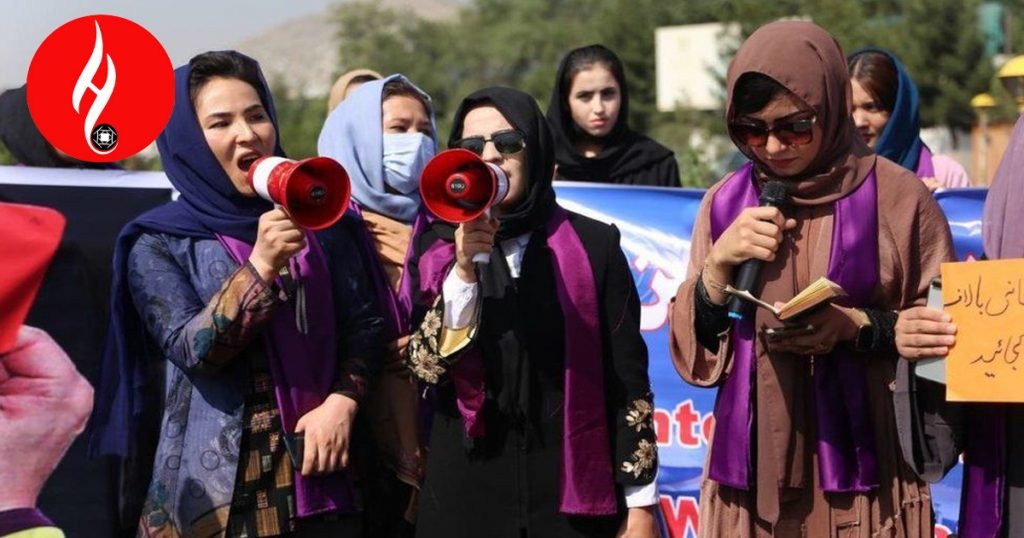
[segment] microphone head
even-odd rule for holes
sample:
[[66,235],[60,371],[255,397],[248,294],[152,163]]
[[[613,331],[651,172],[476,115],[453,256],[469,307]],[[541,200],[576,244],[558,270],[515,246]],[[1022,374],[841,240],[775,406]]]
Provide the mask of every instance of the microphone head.
[[785,182],[776,180],[766,182],[762,188],[759,201],[762,206],[782,206],[788,204],[788,194]]

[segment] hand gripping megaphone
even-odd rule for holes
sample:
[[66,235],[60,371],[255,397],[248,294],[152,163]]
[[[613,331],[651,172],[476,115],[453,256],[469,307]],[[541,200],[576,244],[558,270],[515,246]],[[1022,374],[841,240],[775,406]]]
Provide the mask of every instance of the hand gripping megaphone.
[[338,221],[348,208],[351,192],[350,179],[343,166],[333,159],[326,157],[316,157],[297,161],[275,156],[266,156],[258,159],[251,165],[247,175],[249,183],[259,196],[281,206],[292,220],[298,225],[309,230],[323,230]]
[[[501,202],[509,192],[509,178],[499,166],[484,161],[473,152],[463,149],[450,149],[437,154],[426,166],[421,176],[420,187],[421,197],[427,209],[439,219],[452,223],[465,223],[489,212],[490,207]],[[472,260],[478,263],[490,263],[490,253],[478,253]]]

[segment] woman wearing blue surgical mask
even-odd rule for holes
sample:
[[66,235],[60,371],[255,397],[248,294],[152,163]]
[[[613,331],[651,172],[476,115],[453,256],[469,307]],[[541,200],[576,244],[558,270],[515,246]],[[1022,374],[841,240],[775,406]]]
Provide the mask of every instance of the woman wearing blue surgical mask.
[[401,360],[408,341],[411,298],[403,270],[409,245],[420,210],[419,182],[421,171],[437,150],[431,98],[403,76],[397,74],[359,86],[329,115],[318,141],[319,154],[336,159],[345,167],[352,181],[353,212],[366,232],[366,258],[379,262],[370,264],[380,306],[384,313],[389,348],[364,411],[373,434],[378,466],[366,487],[367,536],[411,536],[417,496],[424,474],[424,455],[418,421],[417,387]]

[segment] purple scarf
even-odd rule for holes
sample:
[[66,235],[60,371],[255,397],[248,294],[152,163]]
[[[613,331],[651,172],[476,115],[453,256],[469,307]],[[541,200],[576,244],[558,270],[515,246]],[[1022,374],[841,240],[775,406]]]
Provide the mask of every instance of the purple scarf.
[[970,421],[964,454],[964,469],[959,526],[959,535],[963,538],[992,538],[1000,535],[1004,505],[1005,477],[1007,461],[1006,448],[1007,422],[1005,405],[995,404],[983,404],[970,407]]
[[[292,274],[300,274],[305,288],[307,316],[309,321],[308,334],[298,333],[293,300],[277,308],[264,331],[264,346],[273,381],[283,429],[288,433],[294,432],[298,419],[323,403],[331,391],[331,387],[337,373],[338,359],[336,344],[335,310],[326,258],[315,236],[307,231],[307,247],[290,261]],[[336,473],[321,477],[303,477],[297,468],[294,472],[297,511],[300,518],[328,512],[355,513],[354,492],[347,473]],[[219,234],[218,239],[235,261],[244,265],[254,247],[243,241]]]
[[[817,449],[822,489],[828,492],[865,492],[878,486],[878,467],[864,373],[859,359],[841,347],[815,363],[814,396],[816,405]],[[715,408],[716,426],[708,476],[716,482],[747,491],[751,486],[751,436],[755,413],[751,399],[754,389],[756,349],[754,320],[746,319],[735,322],[730,338],[733,350],[733,368],[718,395]],[[833,232],[827,278],[841,286],[848,294],[847,306],[866,306],[878,282],[878,238],[876,177],[873,170],[859,188],[835,203]],[[716,241],[744,208],[757,206],[759,193],[753,177],[753,166],[749,163],[734,174],[713,197],[711,212],[712,241]]]
[[935,171],[932,157],[932,153],[926,145],[922,144],[918,162],[918,166],[915,173],[919,178],[935,178]]
[[0,536],[4,536],[31,529],[50,527],[54,527],[54,524],[41,512],[35,508],[18,508],[2,511],[0,511]]
[[[596,286],[588,256],[565,211],[558,207],[546,225],[547,244],[551,250],[557,293],[565,324],[565,407],[561,477],[560,512],[567,515],[602,516],[615,514],[618,510],[615,491],[607,421],[604,413],[595,411],[605,409],[602,337],[598,318],[599,306]],[[455,387],[458,407],[468,436],[478,437],[486,434],[483,408],[485,393],[485,372],[482,354],[473,346],[454,364],[449,373]],[[454,261],[454,244],[438,240],[420,258],[420,290],[425,300],[430,303],[439,294],[442,283]]]

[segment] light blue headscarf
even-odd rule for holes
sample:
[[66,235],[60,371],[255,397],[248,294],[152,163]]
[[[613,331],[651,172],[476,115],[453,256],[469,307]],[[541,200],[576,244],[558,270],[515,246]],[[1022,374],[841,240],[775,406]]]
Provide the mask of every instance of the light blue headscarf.
[[[363,208],[406,223],[414,221],[421,204],[418,189],[408,194],[394,194],[386,192],[383,158],[382,95],[384,86],[392,80],[403,80],[412,84],[430,103],[430,97],[401,74],[394,74],[379,80],[367,82],[357,88],[330,113],[319,136],[318,145],[319,155],[333,158],[342,164],[350,176],[353,198]],[[437,141],[433,110],[429,107],[430,119],[433,133],[432,138],[436,149]]]

